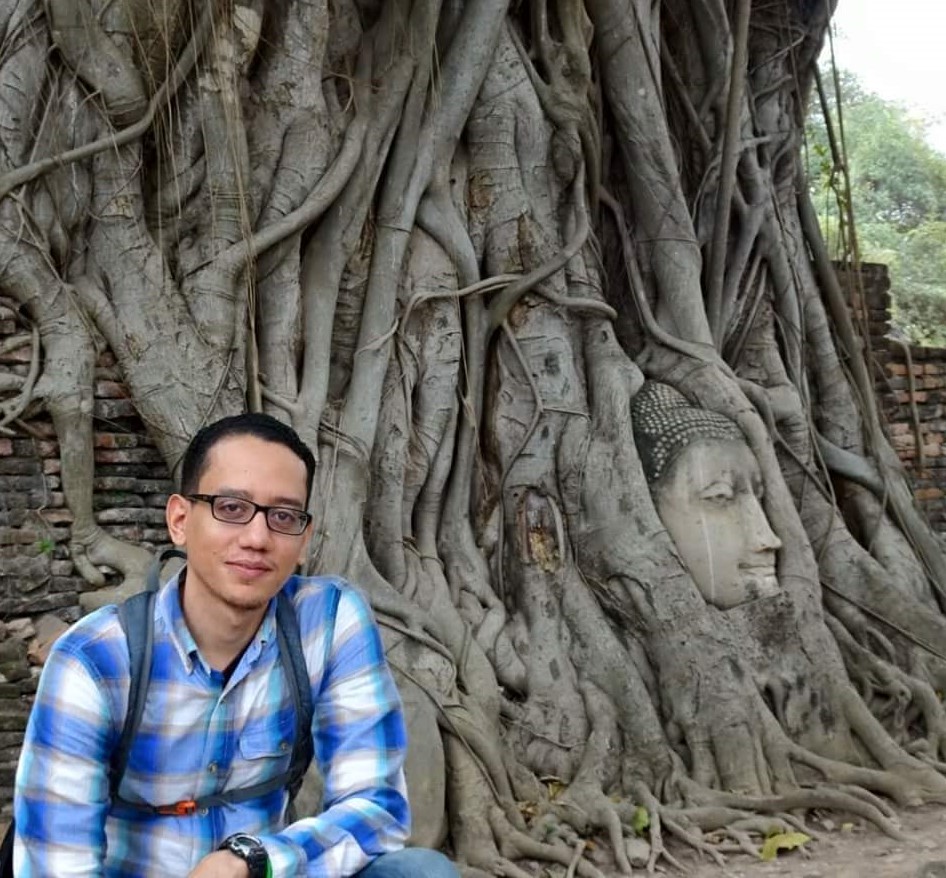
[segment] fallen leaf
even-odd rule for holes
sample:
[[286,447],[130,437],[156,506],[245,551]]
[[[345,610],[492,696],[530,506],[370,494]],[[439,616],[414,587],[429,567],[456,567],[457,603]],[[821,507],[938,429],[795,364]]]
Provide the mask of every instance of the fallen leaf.
[[804,833],[800,832],[791,832],[787,833],[778,833],[771,835],[765,839],[761,852],[761,859],[765,861],[770,861],[776,858],[780,850],[791,850],[800,847],[810,841],[810,837]]

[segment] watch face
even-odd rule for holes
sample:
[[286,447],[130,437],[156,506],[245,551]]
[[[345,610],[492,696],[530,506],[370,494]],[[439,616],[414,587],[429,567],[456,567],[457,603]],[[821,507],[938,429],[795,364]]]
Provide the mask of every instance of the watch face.
[[249,870],[250,878],[265,878],[268,861],[268,855],[260,840],[253,836],[243,833],[237,833],[228,837],[221,846],[227,849],[247,863]]

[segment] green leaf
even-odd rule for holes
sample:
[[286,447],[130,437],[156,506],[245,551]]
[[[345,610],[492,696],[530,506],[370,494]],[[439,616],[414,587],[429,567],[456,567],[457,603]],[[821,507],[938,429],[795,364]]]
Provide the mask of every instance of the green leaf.
[[649,814],[646,808],[642,806],[638,806],[635,810],[631,821],[631,825],[636,835],[642,835],[644,831],[648,829],[650,825],[650,819]]
[[788,833],[780,833],[774,834],[766,838],[763,844],[761,852],[761,859],[764,861],[770,861],[776,858],[780,850],[791,850],[800,847],[810,841],[810,837],[804,833],[800,832],[790,832]]

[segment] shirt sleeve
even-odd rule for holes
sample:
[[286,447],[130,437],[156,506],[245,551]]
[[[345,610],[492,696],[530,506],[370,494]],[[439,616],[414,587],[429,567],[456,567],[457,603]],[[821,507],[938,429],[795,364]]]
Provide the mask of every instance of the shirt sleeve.
[[313,737],[316,755],[324,777],[324,809],[321,814],[296,821],[277,834],[262,837],[269,854],[274,878],[302,875],[348,878],[381,854],[403,848],[411,827],[403,768],[406,747],[406,734],[400,699],[385,658],[380,632],[364,599],[351,588],[343,588],[338,606],[333,638],[320,690],[314,693]]
[[27,728],[16,775],[14,798],[15,825],[14,872],[19,878],[103,876],[106,847],[105,821],[108,809],[108,783],[106,770],[111,734],[110,712],[102,687],[82,658],[72,652],[67,642],[58,642],[45,663]]

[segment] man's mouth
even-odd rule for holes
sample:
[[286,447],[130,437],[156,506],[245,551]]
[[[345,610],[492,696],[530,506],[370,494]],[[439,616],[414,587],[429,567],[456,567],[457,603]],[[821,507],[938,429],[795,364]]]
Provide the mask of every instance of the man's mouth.
[[270,566],[260,562],[244,560],[235,560],[226,563],[231,567],[240,573],[247,576],[257,576],[269,572]]

